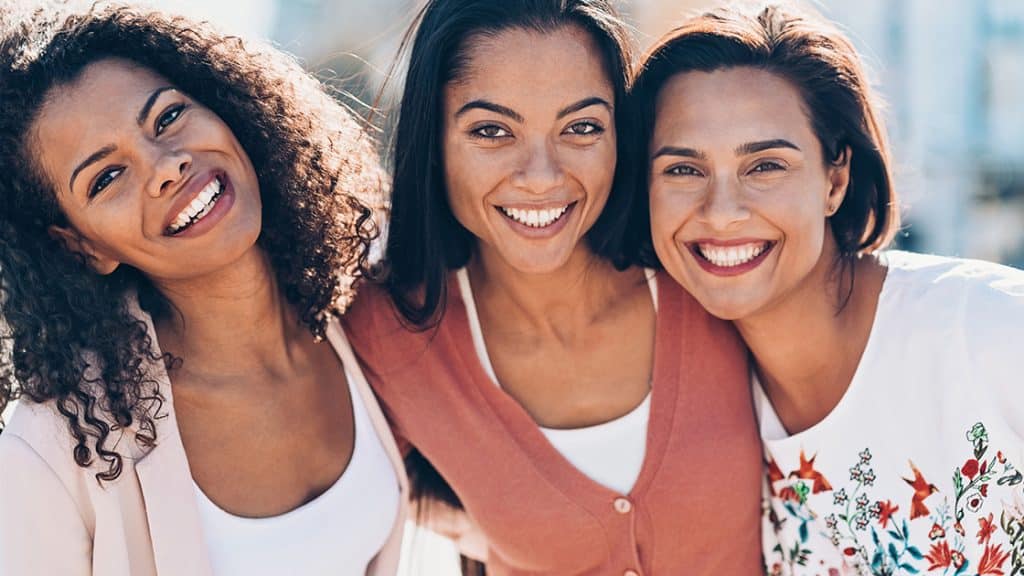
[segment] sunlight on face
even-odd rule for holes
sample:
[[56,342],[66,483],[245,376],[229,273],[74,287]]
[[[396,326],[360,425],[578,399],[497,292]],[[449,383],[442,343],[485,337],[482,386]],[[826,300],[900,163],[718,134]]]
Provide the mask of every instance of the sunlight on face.
[[261,227],[261,205],[257,178],[250,160],[229,128],[214,113],[182,93],[157,74],[122,60],[108,59],[90,64],[74,82],[53,89],[33,126],[32,146],[40,165],[56,189],[58,202],[71,225],[50,230],[64,239],[70,248],[86,254],[97,271],[108,274],[122,264],[129,264],[154,279],[185,279],[216,271],[253,248]]
[[694,72],[672,77],[661,90],[657,103],[655,129],[651,144],[650,187],[652,232],[655,248],[667,271],[682,284],[715,316],[737,320],[762,311],[787,296],[804,281],[819,262],[831,238],[827,225],[828,204],[840,201],[845,190],[844,171],[826,165],[821,148],[803,108],[802,96],[791,83],[769,72],[742,67],[708,73]]
[[571,26],[548,32],[514,29],[471,42],[469,62],[463,76],[446,87],[444,145],[445,171],[449,201],[457,220],[479,239],[480,257],[528,273],[550,272],[564,265],[574,251],[585,249],[582,239],[600,215],[610,193],[616,162],[616,135],[614,121],[614,89],[596,45],[586,32]]

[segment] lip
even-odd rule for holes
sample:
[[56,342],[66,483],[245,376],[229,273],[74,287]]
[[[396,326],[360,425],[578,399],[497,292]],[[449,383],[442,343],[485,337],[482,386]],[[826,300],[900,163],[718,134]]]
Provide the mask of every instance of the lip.
[[[231,210],[236,196],[233,183],[225,172],[216,172],[215,177],[219,176],[222,180],[224,187],[217,202],[206,216],[184,230],[175,234],[164,234],[171,238],[194,238],[202,235],[217,225],[220,220]],[[203,179],[208,184],[211,179]]]
[[[702,269],[716,276],[729,277],[741,275],[750,271],[761,265],[774,250],[779,242],[760,238],[742,238],[729,240],[701,239],[683,243],[694,259]],[[699,244],[709,244],[714,246],[725,247],[761,243],[768,242],[768,246],[760,254],[748,262],[739,265],[727,267],[717,265],[706,258],[699,251]]]
[[172,224],[180,212],[191,203],[208,184],[219,176],[225,183],[225,189],[228,181],[226,173],[222,170],[209,170],[193,176],[185,183],[177,194],[169,209],[162,226],[161,230],[166,231]]
[[555,209],[567,205],[563,203],[523,204],[505,204],[493,206],[495,210],[503,221],[518,234],[533,239],[543,239],[553,237],[564,229],[579,203],[578,199],[569,203],[564,214],[556,221],[547,227],[541,228],[530,227],[515,220],[502,212],[501,208],[512,208],[526,210],[534,210]]

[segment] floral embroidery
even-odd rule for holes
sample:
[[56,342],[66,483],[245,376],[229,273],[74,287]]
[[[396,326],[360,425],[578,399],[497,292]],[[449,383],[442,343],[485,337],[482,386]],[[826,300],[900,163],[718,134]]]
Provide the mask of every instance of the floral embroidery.
[[[814,465],[819,453],[808,456],[801,450],[798,468],[785,474],[771,457],[766,460],[767,492],[766,515],[779,538],[776,546],[766,553],[766,572],[773,575],[855,574],[878,576],[927,573],[945,576],[1024,576],[1024,476],[999,452],[991,456],[987,427],[978,422],[967,431],[966,438],[972,449],[969,457],[952,470],[952,491],[948,482],[937,485],[911,460],[898,476],[907,491],[874,498],[871,493],[878,479],[869,447],[864,449],[849,469],[848,481],[833,488],[831,481]],[[998,486],[1012,491],[995,492]],[[1011,494],[1014,502],[1004,501]],[[996,493],[1000,497],[988,504]]]

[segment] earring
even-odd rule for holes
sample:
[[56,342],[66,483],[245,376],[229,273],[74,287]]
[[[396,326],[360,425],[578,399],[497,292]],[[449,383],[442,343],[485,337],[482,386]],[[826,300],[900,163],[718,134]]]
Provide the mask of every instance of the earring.
[[837,211],[839,207],[832,203],[827,204],[827,214],[825,214],[829,217],[833,216]]

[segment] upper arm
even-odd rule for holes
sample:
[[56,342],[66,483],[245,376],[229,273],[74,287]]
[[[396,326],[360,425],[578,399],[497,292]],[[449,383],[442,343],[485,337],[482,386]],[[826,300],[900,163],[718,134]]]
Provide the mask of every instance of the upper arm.
[[91,574],[92,540],[77,506],[67,489],[55,472],[33,448],[21,438],[10,433],[0,435],[0,575],[40,574],[59,574],[63,576],[87,576]]

